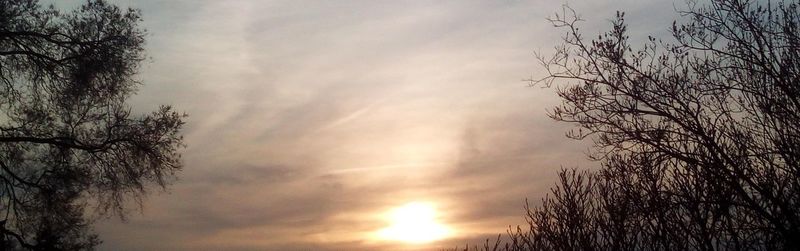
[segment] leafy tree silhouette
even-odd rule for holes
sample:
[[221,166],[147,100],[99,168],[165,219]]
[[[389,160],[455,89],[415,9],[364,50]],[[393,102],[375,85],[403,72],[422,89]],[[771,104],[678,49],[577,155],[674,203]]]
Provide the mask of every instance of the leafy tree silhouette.
[[549,113],[553,119],[577,125],[567,136],[579,140],[590,139],[595,143],[589,157],[602,165],[597,171],[562,170],[559,183],[539,206],[527,208],[528,229],[514,228],[506,244],[484,245],[489,250],[800,250],[800,93],[800,41],[798,1],[709,0],[703,4],[690,0],[687,10],[680,12],[684,22],[672,24],[673,41],[667,42],[651,37],[638,49],[630,44],[623,13],[618,13],[609,31],[592,40],[585,39],[578,30],[580,18],[568,7],[549,21],[568,32],[552,56],[538,56],[548,75],[531,83],[555,88],[563,103]]
[[133,77],[144,57],[144,30],[138,27],[140,20],[139,12],[131,9],[123,10],[102,0],[89,1],[73,12],[65,13],[53,8],[44,8],[35,0],[0,0],[0,140],[0,232],[2,249],[63,250],[91,249],[99,243],[97,236],[91,233],[87,209],[102,215],[124,215],[124,205],[129,201],[139,202],[151,185],[163,187],[170,182],[181,167],[179,150],[182,146],[181,128],[185,116],[165,105],[148,115],[134,116],[124,101],[136,92],[139,82]]

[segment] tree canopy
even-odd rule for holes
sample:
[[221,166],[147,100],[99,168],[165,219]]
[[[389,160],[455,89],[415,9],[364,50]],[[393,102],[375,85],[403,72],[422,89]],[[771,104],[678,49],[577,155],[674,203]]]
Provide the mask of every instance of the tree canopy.
[[145,31],[139,26],[141,19],[138,10],[123,10],[102,0],[90,0],[73,12],[65,12],[41,6],[36,0],[0,0],[0,228],[4,249],[66,250],[91,249],[100,242],[91,231],[89,213],[122,216],[129,201],[138,202],[151,186],[164,187],[172,181],[181,166],[178,150],[183,146],[180,131],[185,116],[166,105],[147,115],[134,115],[125,100],[135,93],[140,84],[135,76],[144,57]]

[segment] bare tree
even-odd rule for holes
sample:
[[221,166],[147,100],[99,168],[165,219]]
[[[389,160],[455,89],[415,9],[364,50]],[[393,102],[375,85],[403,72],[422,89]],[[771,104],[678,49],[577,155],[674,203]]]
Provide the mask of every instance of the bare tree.
[[538,207],[528,208],[529,229],[512,230],[505,250],[800,250],[800,41],[798,1],[711,0],[701,3],[690,1],[686,10],[679,12],[684,20],[674,23],[671,30],[674,40],[664,41],[651,37],[640,47],[634,48],[627,34],[623,13],[618,13],[610,31],[588,41],[578,30],[579,18],[569,7],[549,21],[568,32],[552,57],[538,57],[549,74],[533,83],[555,87],[563,103],[551,111],[551,118],[577,125],[567,136],[579,140],[590,139],[595,143],[590,157],[602,164],[598,171],[562,170],[560,182]]
[[169,183],[181,166],[178,150],[183,144],[179,133],[185,115],[175,112],[168,106],[163,106],[149,115],[135,116],[124,100],[134,94],[139,84],[134,77],[144,56],[144,31],[139,27],[140,13],[133,9],[124,10],[100,0],[89,1],[73,12],[65,13],[50,7],[45,9],[35,0],[0,0],[0,121],[0,233],[3,249],[62,250],[91,249],[100,242],[90,230],[86,209],[105,215],[124,215],[124,205],[129,201],[138,202],[152,184],[163,187]]

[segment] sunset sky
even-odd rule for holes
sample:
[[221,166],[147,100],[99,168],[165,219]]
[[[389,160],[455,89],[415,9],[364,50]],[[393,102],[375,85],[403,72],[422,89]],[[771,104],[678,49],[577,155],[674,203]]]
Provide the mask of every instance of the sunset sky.
[[[564,34],[545,20],[567,3],[583,16],[585,34],[591,38],[607,27],[616,10],[625,11],[634,41],[650,34],[663,37],[684,1],[598,0],[568,1],[521,0],[443,1],[300,1],[132,0],[114,2],[121,6],[141,9],[148,35],[147,49],[150,58],[143,63],[139,77],[144,85],[130,102],[135,112],[153,111],[159,104],[170,104],[190,115],[185,130],[184,169],[168,191],[154,191],[124,222],[116,218],[96,220],[95,230],[103,241],[100,250],[436,250],[480,241],[504,232],[511,225],[524,224],[523,209],[526,197],[535,205],[553,184],[560,168],[596,166],[584,157],[590,142],[566,140],[564,133],[572,127],[547,118],[547,110],[560,102],[553,89],[527,87],[523,79],[542,75],[533,52],[548,53]],[[415,242],[389,238],[394,217],[423,214],[438,225],[418,231],[441,231],[441,239]],[[57,8],[71,9],[82,1],[56,1]]]

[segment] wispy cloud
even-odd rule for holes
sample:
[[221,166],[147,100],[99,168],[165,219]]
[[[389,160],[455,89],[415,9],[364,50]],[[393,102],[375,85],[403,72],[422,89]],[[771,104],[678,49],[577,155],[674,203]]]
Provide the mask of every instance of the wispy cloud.
[[[394,244],[368,239],[368,234],[385,226],[380,214],[397,205],[417,199],[438,203],[445,222],[461,231],[455,239],[435,244],[450,247],[468,239],[484,238],[522,220],[522,204],[527,196],[535,202],[553,182],[554,175],[561,166],[592,165],[583,159],[584,144],[564,139],[565,126],[548,120],[545,110],[559,102],[550,89],[526,88],[521,79],[537,71],[532,51],[549,49],[560,37],[543,19],[559,8],[560,2],[540,1],[153,1],[121,2],[142,9],[149,34],[149,52],[153,59],[142,69],[144,85],[133,103],[137,110],[148,110],[161,103],[170,103],[190,114],[186,135],[185,169],[169,193],[155,195],[145,202],[143,215],[133,215],[126,224],[110,219],[97,226],[106,250],[146,250],[150,249],[225,250],[369,250]],[[611,5],[611,1],[585,1],[572,4],[594,27],[601,27],[615,9],[631,7],[633,16],[647,16],[650,23],[659,15],[653,1],[633,1]]]

